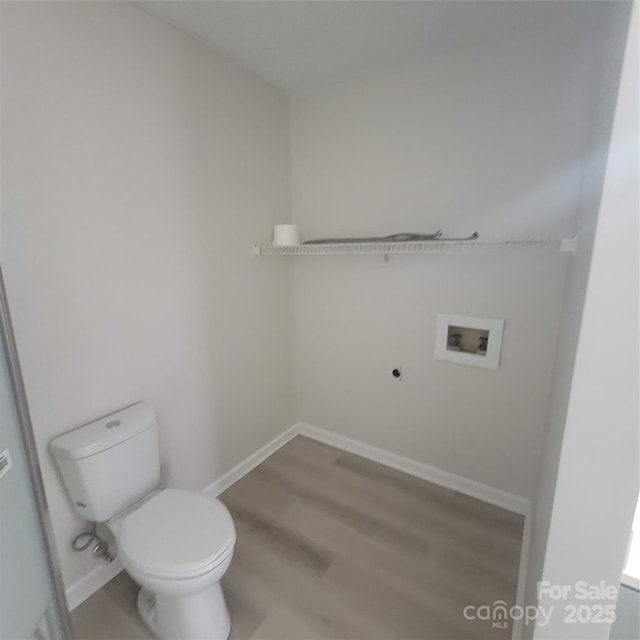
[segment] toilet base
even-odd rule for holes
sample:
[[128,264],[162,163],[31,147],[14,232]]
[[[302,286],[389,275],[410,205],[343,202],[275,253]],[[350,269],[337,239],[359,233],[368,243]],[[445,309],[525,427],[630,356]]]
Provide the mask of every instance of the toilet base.
[[163,640],[218,640],[227,640],[230,632],[230,618],[220,583],[218,582],[203,590],[184,597],[170,597],[154,594],[142,587],[137,598],[138,610],[145,623],[154,634]]
[[147,627],[151,630],[155,637],[159,637],[159,634],[157,626],[157,613],[155,597],[150,591],[143,587],[138,591],[137,602],[138,611]]

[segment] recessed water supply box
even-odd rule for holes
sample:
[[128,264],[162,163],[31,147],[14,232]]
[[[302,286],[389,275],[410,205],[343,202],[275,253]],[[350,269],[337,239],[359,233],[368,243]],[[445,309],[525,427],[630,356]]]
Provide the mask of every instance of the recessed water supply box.
[[491,369],[497,369],[499,366],[504,320],[447,314],[438,314],[437,321],[435,353],[435,359]]

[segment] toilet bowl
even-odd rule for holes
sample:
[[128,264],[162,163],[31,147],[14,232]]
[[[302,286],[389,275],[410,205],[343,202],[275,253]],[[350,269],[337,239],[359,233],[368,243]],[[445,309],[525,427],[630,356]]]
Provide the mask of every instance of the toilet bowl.
[[124,568],[141,587],[138,602],[139,613],[155,635],[164,640],[226,640],[230,631],[230,618],[219,581],[231,563],[236,537],[235,528],[230,514],[222,502],[205,494],[172,489],[159,490],[159,457],[156,412],[142,401],[51,440],[50,446],[74,509],[79,516],[110,530]]
[[129,574],[142,588],[138,598],[138,609],[143,619],[155,635],[161,638],[225,640],[230,632],[230,620],[220,585],[220,580],[231,562],[235,541],[235,529],[230,515],[223,503],[206,495],[170,489],[157,493],[139,507],[107,523],[114,536],[122,563]]

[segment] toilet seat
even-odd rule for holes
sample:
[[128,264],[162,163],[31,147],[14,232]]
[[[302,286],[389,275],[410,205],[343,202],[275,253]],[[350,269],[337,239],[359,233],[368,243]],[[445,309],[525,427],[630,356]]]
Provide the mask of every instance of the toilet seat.
[[168,579],[188,579],[208,573],[226,560],[235,543],[235,530],[231,516],[223,503],[202,493],[165,489],[124,518],[119,527],[117,538],[118,549],[125,566],[135,571],[151,576]]

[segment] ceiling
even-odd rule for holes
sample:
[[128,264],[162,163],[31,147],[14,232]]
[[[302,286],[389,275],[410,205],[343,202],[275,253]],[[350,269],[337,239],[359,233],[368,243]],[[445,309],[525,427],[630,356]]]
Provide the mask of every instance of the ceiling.
[[203,41],[276,86],[288,91],[314,88],[351,79],[374,70],[397,65],[429,55],[437,55],[491,41],[552,28],[571,28],[598,11],[599,2],[458,0],[438,1],[387,0],[383,1],[348,0],[333,1],[319,0],[170,1],[144,0],[134,4]]

